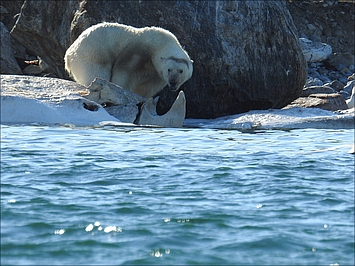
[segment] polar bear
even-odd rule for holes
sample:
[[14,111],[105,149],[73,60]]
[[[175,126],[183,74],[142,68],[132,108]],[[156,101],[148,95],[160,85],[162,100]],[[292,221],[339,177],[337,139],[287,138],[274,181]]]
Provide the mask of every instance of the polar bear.
[[97,77],[110,81],[124,88],[144,97],[151,97],[168,85],[171,90],[175,91],[179,89],[182,84],[191,78],[193,70],[192,61],[187,53],[181,46],[177,38],[170,32],[164,29],[157,27],[151,27],[137,28],[130,26],[117,23],[111,23],[103,22],[90,27],[81,33],[81,34],[67,50],[65,56],[65,67],[68,73],[80,84],[87,86]]

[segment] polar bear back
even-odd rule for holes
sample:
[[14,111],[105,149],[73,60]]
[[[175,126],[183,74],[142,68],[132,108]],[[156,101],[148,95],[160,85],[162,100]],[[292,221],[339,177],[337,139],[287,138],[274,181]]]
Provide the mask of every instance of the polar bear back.
[[176,58],[184,61],[187,65],[191,64],[185,81],[192,76],[192,65],[188,54],[184,51],[176,37],[168,31],[157,27],[152,27],[136,28],[131,26],[115,23],[100,23],[85,30],[74,42],[68,49],[65,56],[65,68],[78,83],[87,86],[92,82],[95,77],[100,77],[118,84],[124,88],[135,92],[146,97],[157,92],[167,85],[167,81],[163,77],[163,71],[162,58]]

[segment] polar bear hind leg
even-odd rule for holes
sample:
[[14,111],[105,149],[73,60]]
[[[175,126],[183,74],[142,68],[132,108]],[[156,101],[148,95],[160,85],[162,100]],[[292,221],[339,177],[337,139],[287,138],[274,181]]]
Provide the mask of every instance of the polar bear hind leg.
[[128,90],[132,90],[133,86],[133,84],[129,84],[130,77],[130,73],[126,71],[123,70],[119,71],[116,70],[113,74],[112,72],[111,80],[109,77],[108,81],[109,80],[113,83],[117,84],[117,85],[122,87]]
[[110,80],[111,76],[111,66],[103,64],[94,63],[86,60],[78,60],[78,58],[75,59],[77,60],[73,60],[67,63],[67,69],[76,82],[80,84],[85,86],[89,86],[93,80],[97,77],[107,80]]
[[77,69],[75,73],[73,76],[76,81],[77,82],[85,86],[89,86],[93,80],[97,77],[104,79],[109,81],[111,76],[111,68],[103,65],[94,64],[94,63],[89,62],[87,63],[82,65],[80,64]]

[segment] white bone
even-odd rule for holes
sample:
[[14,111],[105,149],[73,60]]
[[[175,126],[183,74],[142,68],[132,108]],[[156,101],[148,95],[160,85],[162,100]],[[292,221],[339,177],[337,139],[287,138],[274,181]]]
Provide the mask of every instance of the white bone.
[[170,110],[166,114],[159,116],[156,111],[156,107],[158,99],[149,98],[143,105],[141,111],[140,118],[139,116],[138,124],[143,125],[155,125],[163,127],[182,127],[183,122],[185,118],[186,112],[186,101],[184,92],[180,91],[177,97]]

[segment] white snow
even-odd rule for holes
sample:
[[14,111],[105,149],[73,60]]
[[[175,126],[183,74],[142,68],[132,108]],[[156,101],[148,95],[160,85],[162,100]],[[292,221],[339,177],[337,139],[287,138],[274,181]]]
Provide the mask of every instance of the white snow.
[[[1,115],[0,120],[2,124],[29,124],[33,123],[48,124],[70,124],[80,126],[89,126],[98,124],[109,121],[116,123],[121,123],[118,119],[108,114],[102,106],[83,97],[79,94],[85,92],[86,88],[73,82],[61,79],[15,75],[1,75]],[[91,105],[95,111],[91,111],[84,107],[84,105]]]
[[296,107],[294,108],[284,109],[256,110],[250,111],[246,113],[223,117],[211,120],[209,119],[186,119],[184,125],[187,126],[208,128],[225,129],[252,130],[253,129],[285,129],[308,128],[320,128],[324,129],[333,128],[343,128],[350,129],[355,127],[354,112],[354,108],[341,112],[333,112],[315,108],[306,108]]
[[[122,123],[116,118],[112,116],[100,105],[81,96],[82,91],[87,89],[73,82],[58,79],[20,76],[1,75],[1,124],[29,124],[33,123],[46,124],[68,124],[76,126],[103,126],[107,125],[126,126],[135,126],[132,124]],[[184,126],[189,127],[195,127],[221,129],[234,129],[241,130],[264,129],[320,128],[325,129],[329,128],[340,129],[338,128],[350,129],[354,129],[355,113],[354,108],[339,112],[333,112],[315,108],[306,108],[297,107],[293,108],[285,109],[256,110],[245,113],[213,119],[185,119]],[[88,110],[84,105],[89,105],[93,106],[92,111]]]
[[100,124],[102,122],[120,122],[119,120],[109,114],[100,106],[97,111],[89,111],[83,107],[83,103],[80,99],[70,100],[64,100],[59,103],[46,102],[30,98],[11,96],[1,96],[1,124],[27,124],[36,123],[53,125],[51,124],[68,124],[80,126],[91,126]]
[[[296,108],[284,109],[256,110],[245,113],[213,119],[185,119],[184,126],[193,127],[224,129],[251,130],[254,129],[283,129],[306,128],[354,128],[354,108],[341,112],[333,112],[315,108],[308,108],[294,107]],[[105,109],[98,105],[99,109],[95,111],[91,111],[83,107],[83,102],[91,102],[85,99],[75,98],[52,102],[18,96],[1,96],[1,124],[29,124],[34,123],[54,125],[55,124],[69,124],[77,126],[86,126],[113,125],[122,126],[126,125],[133,126],[133,124],[122,123],[116,118],[107,113]]]

